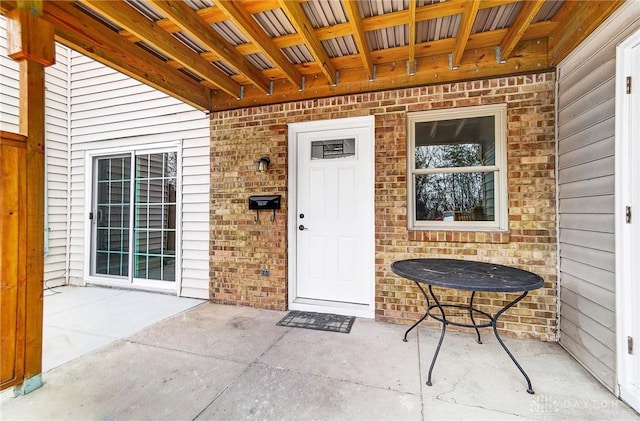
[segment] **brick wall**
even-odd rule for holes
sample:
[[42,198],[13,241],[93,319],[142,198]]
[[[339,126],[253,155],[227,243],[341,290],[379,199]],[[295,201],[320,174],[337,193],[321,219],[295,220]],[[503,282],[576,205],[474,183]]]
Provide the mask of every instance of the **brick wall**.
[[[501,331],[519,336],[555,341],[556,313],[556,209],[555,194],[554,72],[346,96],[221,112],[212,115],[211,170],[210,296],[212,301],[284,310],[287,305],[287,123],[371,115],[375,116],[376,319],[397,323],[412,323],[424,313],[425,299],[413,284],[392,274],[388,268],[394,260],[421,256],[465,258],[510,265],[533,271],[544,277],[546,284],[501,317]],[[425,231],[408,231],[406,201],[407,112],[477,105],[506,102],[508,118],[508,147],[509,233]],[[283,209],[276,212],[276,220],[271,223],[268,211],[261,211],[259,223],[254,222],[255,213],[247,210],[247,197],[253,194],[272,194],[283,195]],[[474,301],[484,310],[493,312],[507,301],[504,294],[479,293]],[[264,155],[270,156],[272,162],[268,173],[256,173],[254,161]],[[449,301],[467,301],[466,294],[447,297]],[[270,276],[259,276],[262,267],[270,269]]]

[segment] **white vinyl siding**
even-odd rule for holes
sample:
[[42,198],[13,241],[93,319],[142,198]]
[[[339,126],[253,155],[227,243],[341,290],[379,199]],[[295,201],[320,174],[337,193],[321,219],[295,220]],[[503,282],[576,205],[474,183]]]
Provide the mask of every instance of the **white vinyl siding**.
[[616,345],[615,330],[615,242],[614,219],[614,183],[615,51],[616,45],[640,25],[640,2],[627,2],[558,66],[558,82],[558,174],[560,314],[560,343],[608,388],[615,390]]
[[[45,279],[48,287],[69,282],[83,285],[85,264],[85,220],[88,210],[85,206],[85,151],[120,147],[124,145],[134,147],[167,143],[178,145],[181,168],[181,192],[182,210],[180,230],[182,251],[181,273],[176,274],[181,281],[180,295],[207,299],[209,295],[208,250],[209,222],[208,214],[209,192],[209,150],[210,140],[209,119],[207,115],[179,101],[62,46],[56,45],[56,64],[46,68],[46,187],[47,191]],[[19,80],[18,63],[8,57],[6,51],[6,19],[0,15],[0,125],[3,131],[18,132]]]
[[[67,104],[68,88],[68,65],[69,49],[56,43],[56,64],[45,68],[45,129],[46,149],[45,153],[46,177],[45,191],[46,197],[45,222],[45,257],[44,280],[47,287],[66,284],[67,268],[66,260],[67,254],[67,214],[68,172],[67,168],[68,156],[68,133],[69,129]],[[0,15],[0,126],[3,131],[19,133],[19,63],[7,57],[6,19]]]
[[46,252],[45,259],[45,282],[50,286],[67,284],[67,254],[68,238],[67,234],[68,218],[68,189],[69,185],[68,166],[69,140],[68,89],[68,66],[70,51],[67,47],[56,44],[56,64],[45,69],[45,101],[46,113],[45,117],[46,129],[46,201],[45,220],[46,224],[45,239]]
[[176,274],[182,287],[179,295],[200,298],[209,298],[208,250],[209,156],[209,119],[206,114],[73,51],[72,58],[71,106],[72,113],[71,192],[71,240],[70,273],[73,280],[81,283],[85,274],[85,247],[89,247],[85,224],[89,209],[86,205],[85,179],[91,175],[85,173],[87,151],[104,150],[123,147],[132,148],[177,144],[181,161],[181,228],[181,273]]
[[2,131],[17,133],[19,132],[18,121],[19,91],[19,64],[7,56],[6,22],[6,18],[0,15],[0,127]]

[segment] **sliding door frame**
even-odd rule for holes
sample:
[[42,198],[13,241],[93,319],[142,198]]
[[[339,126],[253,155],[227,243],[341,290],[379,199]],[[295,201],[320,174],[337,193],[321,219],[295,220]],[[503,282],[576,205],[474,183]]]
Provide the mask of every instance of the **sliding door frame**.
[[[84,283],[89,284],[121,288],[180,294],[181,286],[181,244],[182,186],[182,159],[181,142],[163,142],[150,145],[137,145],[98,149],[85,151],[85,171],[84,208],[83,212],[84,224]],[[154,153],[165,153],[168,152],[176,152],[177,161],[176,176],[175,266],[175,281],[165,281],[134,278],[133,268],[134,240],[134,231],[130,230],[129,243],[128,277],[118,277],[94,273],[94,265],[95,243],[93,222],[90,218],[90,213],[94,212],[96,195],[95,187],[97,170],[97,159],[127,155],[132,157],[130,197],[130,227],[133,227],[135,191],[136,156]]]

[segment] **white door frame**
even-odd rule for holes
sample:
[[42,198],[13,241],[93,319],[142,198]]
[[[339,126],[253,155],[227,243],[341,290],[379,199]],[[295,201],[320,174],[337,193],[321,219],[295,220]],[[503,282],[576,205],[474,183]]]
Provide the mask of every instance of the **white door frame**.
[[[371,237],[370,244],[366,245],[371,256],[371,267],[362,269],[362,275],[369,279],[370,285],[369,304],[363,305],[334,302],[326,302],[298,299],[297,294],[297,226],[298,214],[297,205],[298,137],[299,133],[329,130],[335,130],[339,128],[365,128],[370,130],[372,146],[370,156],[361,158],[371,160],[371,178],[373,184],[375,172],[375,116],[365,116],[340,119],[293,123],[288,125],[288,217],[288,304],[290,310],[313,311],[347,315],[368,318],[375,318],[375,219],[374,198],[372,193],[370,208],[372,214]],[[370,187],[373,193],[374,187],[372,183]]]
[[[632,301],[633,282],[640,282],[632,277],[633,265],[637,265],[640,239],[633,237],[633,227],[640,223],[640,203],[632,203],[633,195],[628,180],[632,179],[634,168],[638,163],[634,158],[640,157],[638,150],[632,150],[632,142],[635,140],[635,148],[639,138],[632,139],[634,123],[636,137],[638,132],[638,110],[631,110],[631,95],[626,94],[626,77],[631,75],[631,65],[630,52],[633,47],[640,45],[640,30],[638,30],[618,46],[616,53],[616,101],[615,124],[615,198],[616,268],[616,337],[617,341],[616,394],[640,412],[640,394],[632,392],[632,361],[627,352],[627,335],[632,329],[633,323],[640,323],[637,307],[638,303]],[[640,338],[634,338],[634,358],[639,358],[640,348]],[[626,223],[626,206],[632,206],[632,224]],[[640,79],[635,73],[632,83],[632,89],[636,90],[640,89]],[[635,190],[640,180],[634,178]]]
[[[104,156],[145,152],[155,152],[176,151],[178,162],[182,163],[182,150],[180,142],[160,142],[152,145],[137,145],[117,147],[86,150],[84,158],[85,181],[84,186],[84,211],[83,215],[84,223],[84,285],[88,284],[128,289],[170,293],[180,296],[182,273],[181,261],[182,241],[181,225],[182,211],[182,165],[178,165],[177,172],[176,201],[176,268],[175,281],[151,281],[139,280],[131,283],[131,272],[128,280],[115,279],[107,276],[92,275],[93,250],[94,250],[92,221],[88,218],[94,204],[95,158]],[[133,185],[130,192],[133,194]]]

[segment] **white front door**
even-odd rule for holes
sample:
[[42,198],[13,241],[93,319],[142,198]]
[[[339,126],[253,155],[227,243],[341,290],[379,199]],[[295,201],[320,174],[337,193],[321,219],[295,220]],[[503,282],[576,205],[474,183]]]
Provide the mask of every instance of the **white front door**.
[[640,306],[640,258],[640,181],[640,121],[638,117],[640,113],[640,30],[618,47],[618,79],[616,119],[616,175],[617,179],[616,194],[617,198],[616,211],[616,232],[617,282],[616,286],[617,314],[618,361],[617,374],[621,399],[640,412]]
[[374,148],[373,127],[373,117],[365,117],[290,125],[290,148],[296,149],[291,156],[295,156],[295,206],[291,206],[291,230],[294,234],[290,255],[295,271],[290,271],[290,308],[295,309],[370,317],[374,317],[374,261],[373,152]]

